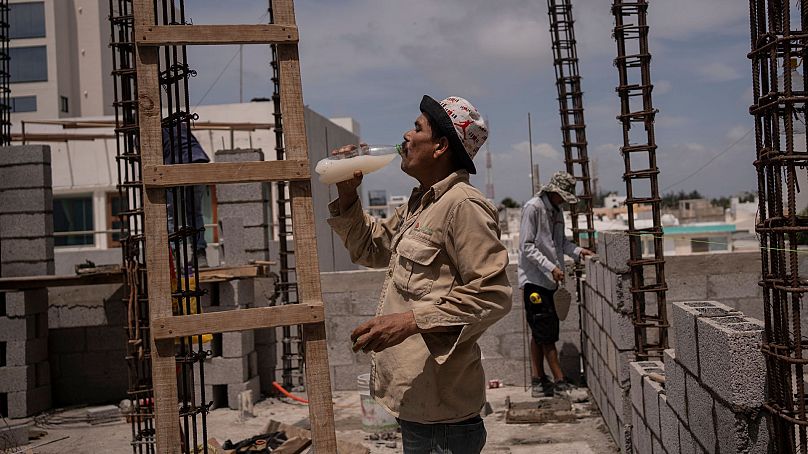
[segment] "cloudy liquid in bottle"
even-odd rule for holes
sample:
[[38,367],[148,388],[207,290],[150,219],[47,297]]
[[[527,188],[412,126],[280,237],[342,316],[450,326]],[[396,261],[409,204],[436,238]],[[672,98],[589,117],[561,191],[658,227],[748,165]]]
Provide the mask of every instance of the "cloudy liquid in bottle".
[[349,154],[340,155],[336,155],[320,160],[315,167],[315,172],[319,174],[319,182],[326,184],[331,184],[352,179],[355,171],[360,170],[363,174],[368,174],[381,168],[393,161],[400,152],[400,145],[394,146],[369,146],[360,148]]

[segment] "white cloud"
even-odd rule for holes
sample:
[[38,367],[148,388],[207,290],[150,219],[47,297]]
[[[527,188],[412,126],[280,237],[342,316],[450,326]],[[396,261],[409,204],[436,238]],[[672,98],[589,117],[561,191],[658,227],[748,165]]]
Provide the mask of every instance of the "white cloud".
[[724,82],[736,80],[743,77],[741,73],[731,66],[725,63],[719,62],[713,62],[696,68],[696,72],[704,77],[706,80],[714,82]]
[[[546,143],[533,143],[533,150],[534,158],[538,157],[558,161],[564,160],[562,153],[550,144]],[[525,156],[529,158],[530,148],[530,144],[528,141],[524,141],[511,145],[511,152],[515,153],[519,156]]]
[[748,134],[751,127],[748,125],[736,125],[729,129],[729,130],[726,134],[726,140],[733,142],[737,141],[741,139]]

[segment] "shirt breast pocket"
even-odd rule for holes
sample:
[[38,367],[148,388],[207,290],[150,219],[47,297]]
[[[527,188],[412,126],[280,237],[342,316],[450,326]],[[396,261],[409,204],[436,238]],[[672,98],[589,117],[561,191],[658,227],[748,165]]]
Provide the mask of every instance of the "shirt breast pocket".
[[435,281],[439,277],[440,265],[436,260],[441,249],[437,247],[410,237],[404,237],[397,246],[398,262],[392,277],[395,287],[403,294],[419,299],[430,292]]

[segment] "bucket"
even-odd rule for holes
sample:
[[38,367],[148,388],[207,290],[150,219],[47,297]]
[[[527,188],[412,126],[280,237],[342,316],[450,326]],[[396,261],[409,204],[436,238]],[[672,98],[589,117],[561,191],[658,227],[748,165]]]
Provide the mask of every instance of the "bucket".
[[396,419],[377,403],[370,393],[370,374],[360,374],[357,379],[362,416],[361,420],[362,424],[362,429],[366,432],[374,433],[395,431],[398,426]]

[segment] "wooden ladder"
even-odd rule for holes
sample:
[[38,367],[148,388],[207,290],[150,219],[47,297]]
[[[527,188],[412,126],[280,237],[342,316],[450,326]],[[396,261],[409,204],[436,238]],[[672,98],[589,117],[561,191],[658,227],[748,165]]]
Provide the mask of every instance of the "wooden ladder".
[[[333,409],[315,232],[298,50],[298,39],[293,0],[273,0],[274,24],[250,25],[157,25],[152,0],[134,0],[134,10],[141,157],[144,192],[146,263],[149,279],[148,286],[157,453],[180,453],[181,445],[174,339],[179,337],[284,326],[301,325],[306,355],[306,382],[314,447],[317,453],[336,453]],[[172,310],[166,203],[166,188],[179,186],[288,181],[292,208],[298,287],[301,304],[246,309],[204,314],[173,316]],[[277,44],[281,101],[287,159],[280,161],[163,165],[158,58],[160,45],[220,45],[224,44]]]

